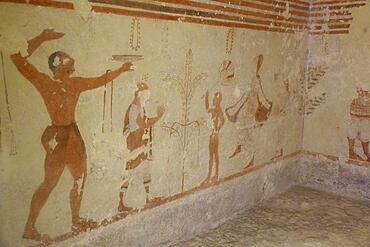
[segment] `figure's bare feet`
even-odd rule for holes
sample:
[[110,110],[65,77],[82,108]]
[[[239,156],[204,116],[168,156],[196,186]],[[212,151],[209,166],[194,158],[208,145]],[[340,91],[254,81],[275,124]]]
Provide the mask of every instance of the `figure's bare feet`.
[[118,211],[121,212],[128,212],[132,210],[134,209],[131,207],[127,207],[122,203],[124,202],[120,202],[118,206]]
[[246,169],[250,168],[254,166],[254,154],[251,160],[251,161],[247,164],[248,165],[243,168]]
[[241,145],[240,144],[238,145],[237,146],[234,152],[230,157],[229,155],[229,158],[233,158],[234,157],[241,152]]
[[32,227],[26,227],[26,228],[22,237],[26,239],[37,240],[35,241],[40,241],[42,238],[41,234],[39,233],[35,227],[31,226]]
[[350,153],[349,156],[350,159],[355,160],[364,161],[364,159],[362,157],[355,153]]
[[202,186],[209,184],[211,179],[210,176],[206,176],[208,177],[201,183],[201,187]]
[[273,160],[283,157],[283,149],[282,148],[276,152],[276,155],[270,160]]
[[149,199],[147,196],[146,202],[147,204],[151,203],[149,204],[157,204],[161,202],[162,202],[163,198],[161,197],[156,197]]
[[85,231],[89,229],[94,229],[98,227],[98,223],[96,221],[89,219],[80,218],[76,221],[72,222],[72,231],[77,232],[81,232]]
[[211,182],[215,182],[218,181],[218,176],[215,176],[211,178]]

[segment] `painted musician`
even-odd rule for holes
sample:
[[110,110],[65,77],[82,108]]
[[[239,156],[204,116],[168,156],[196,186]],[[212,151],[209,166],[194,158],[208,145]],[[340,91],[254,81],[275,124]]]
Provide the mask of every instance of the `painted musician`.
[[[351,159],[370,162],[369,146],[370,134],[370,90],[365,91],[363,88],[358,88],[357,91],[358,97],[352,100],[350,108],[350,122],[348,128],[347,136],[349,148],[349,158]],[[355,143],[356,139],[360,140],[363,151],[365,157],[358,155],[355,151]]]
[[230,121],[236,123],[239,129],[239,139],[233,153],[228,158],[232,158],[236,156],[241,153],[243,147],[245,148],[251,145],[253,141],[255,134],[253,130],[260,126],[269,118],[273,104],[266,97],[263,91],[261,79],[259,72],[263,62],[263,55],[258,55],[254,60],[256,63],[256,73],[252,78],[249,90],[243,94],[237,103],[231,106],[226,109],[226,115]]
[[40,212],[59,180],[66,166],[73,178],[73,185],[69,194],[70,206],[72,214],[72,231],[79,231],[97,227],[96,221],[84,219],[80,217],[80,210],[87,173],[86,154],[85,144],[81,135],[75,119],[75,113],[76,107],[79,97],[82,92],[100,87],[117,77],[124,72],[131,70],[132,63],[125,63],[118,69],[102,75],[98,77],[84,78],[71,76],[75,70],[74,65],[75,62],[73,58],[64,52],[60,51],[54,52],[49,56],[48,63],[53,76],[51,77],[41,72],[28,61],[28,57],[32,55],[36,49],[40,47],[44,42],[61,38],[65,34],[56,32],[52,29],[47,29],[34,38],[28,41],[28,55],[24,56],[19,52],[15,54],[11,55],[11,59],[21,74],[34,85],[42,97],[50,117],[52,123],[47,127],[42,136],[41,140],[46,153],[44,165],[45,172],[43,181],[34,193],[31,201],[30,210],[23,237],[28,239],[41,240],[42,236],[36,229],[35,224]]
[[142,176],[142,181],[145,188],[147,201],[148,203],[149,190],[151,179],[150,169],[148,161],[150,161],[152,153],[152,147],[153,135],[152,126],[164,115],[164,108],[160,106],[157,109],[157,116],[150,118],[147,117],[145,107],[150,97],[150,93],[148,85],[144,83],[139,83],[132,102],[127,109],[124,120],[124,127],[123,131],[124,135],[128,134],[127,139],[126,137],[127,148],[130,152],[130,157],[126,163],[126,173],[124,176],[123,181],[119,195],[119,200],[118,211],[122,212],[131,210],[131,208],[126,206],[124,202],[124,196],[130,184],[131,179],[136,175]]

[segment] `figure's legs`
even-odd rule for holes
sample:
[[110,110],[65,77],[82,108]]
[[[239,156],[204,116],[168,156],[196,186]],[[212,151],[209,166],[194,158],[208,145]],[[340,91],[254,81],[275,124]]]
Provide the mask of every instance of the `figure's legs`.
[[213,139],[214,145],[214,153],[216,169],[216,174],[215,176],[218,180],[219,176],[219,152],[218,148],[219,144],[219,139],[218,134],[215,134],[214,137],[214,141]]
[[151,175],[148,173],[147,172],[144,176],[143,181],[146,193],[146,201],[148,204],[149,200],[149,196],[151,181]]
[[209,140],[209,163],[207,179],[205,180],[209,181],[211,179],[213,167],[214,159],[214,148],[212,135],[211,133]]
[[369,162],[370,162],[369,146],[369,141],[365,142],[362,142],[362,147],[365,155],[366,155],[368,163]]
[[72,225],[74,226],[79,224],[81,219],[80,216],[80,211],[83,194],[84,185],[86,180],[86,172],[82,172],[84,173],[80,176],[74,176],[74,179],[72,188],[69,195],[71,212],[72,214]]
[[370,120],[363,120],[361,121],[360,132],[360,138],[362,146],[363,151],[366,157],[367,158],[363,159],[370,162],[369,146],[370,134]]
[[45,164],[45,174],[44,180],[36,190],[33,195],[31,202],[29,216],[25,228],[23,238],[38,240],[40,240],[41,236],[36,229],[35,224],[41,210],[45,204],[50,194],[58,182],[63,171],[64,167],[63,160],[60,159],[60,154],[56,148],[54,153],[46,155]]
[[349,138],[348,136],[347,140],[348,138],[349,154],[349,158],[352,159],[357,160],[361,160],[361,161],[363,160],[360,156],[355,153],[355,139]]
[[119,194],[119,199],[120,199],[118,207],[118,211],[121,212],[128,211],[132,209],[133,208],[126,207],[124,204],[124,196],[128,188],[129,184],[129,180],[130,179],[126,178],[123,183],[121,187],[121,190]]
[[98,227],[96,221],[84,219],[80,217],[80,211],[83,194],[84,187],[86,180],[87,175],[86,170],[87,165],[86,158],[86,152],[84,143],[82,138],[76,126],[74,126],[69,135],[69,136],[66,154],[66,164],[73,178],[73,185],[69,195],[71,212],[72,214],[72,230],[81,230]]

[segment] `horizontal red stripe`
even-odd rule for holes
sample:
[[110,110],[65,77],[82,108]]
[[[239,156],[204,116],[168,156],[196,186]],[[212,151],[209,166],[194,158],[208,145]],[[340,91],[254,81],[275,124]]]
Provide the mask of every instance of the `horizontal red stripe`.
[[108,7],[98,6],[93,6],[93,11],[103,13],[110,13],[114,14],[131,16],[135,16],[154,19],[160,19],[176,21],[180,21],[192,23],[203,24],[208,25],[230,27],[245,28],[255,30],[267,31],[276,32],[290,33],[294,33],[296,31],[286,28],[288,29],[277,28],[266,26],[259,26],[243,23],[228,22],[215,20],[209,20],[192,17],[182,16],[177,16],[160,13],[155,13],[140,11],[121,9]]
[[315,7],[311,8],[311,12],[316,11],[325,11],[326,9],[330,10],[347,9],[356,7],[360,7],[365,5],[365,3],[359,3],[357,4],[340,5],[328,6],[327,5],[325,6]]
[[295,18],[289,18],[288,20],[284,17],[279,15],[273,14],[268,14],[259,12],[255,12],[247,10],[228,7],[224,7],[219,5],[215,5],[197,2],[195,2],[187,0],[155,0],[153,1],[168,3],[179,4],[194,7],[207,9],[211,10],[227,12],[237,14],[262,18],[276,20],[287,21],[295,23],[306,24],[307,20]]
[[309,32],[310,35],[318,35],[333,34],[348,34],[349,32],[349,30],[330,30],[330,31],[314,32]]
[[333,0],[331,1],[320,1],[322,2],[317,1],[313,2],[312,6],[326,5],[331,4],[349,3],[355,2],[359,2],[366,3],[366,0]]
[[[261,10],[265,10],[278,13],[285,11],[285,8],[279,8],[274,6],[270,6],[261,4],[258,4],[251,2],[239,0],[212,0],[213,2],[217,2],[229,4],[232,4],[240,6],[253,8]],[[293,15],[304,17],[309,17],[309,15],[308,11],[304,12],[291,10],[289,13]]]
[[22,4],[26,4],[38,6],[50,7],[68,9],[74,9],[73,3],[68,2],[64,2],[47,0],[29,0],[28,2],[25,0],[0,0],[0,2],[15,3]]

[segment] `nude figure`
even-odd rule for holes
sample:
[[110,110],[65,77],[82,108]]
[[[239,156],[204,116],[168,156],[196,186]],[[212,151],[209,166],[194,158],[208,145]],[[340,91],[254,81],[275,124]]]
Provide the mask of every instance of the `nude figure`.
[[219,143],[219,132],[223,126],[225,121],[222,109],[221,107],[222,95],[220,92],[215,93],[213,100],[213,107],[209,107],[209,93],[207,90],[205,97],[205,105],[206,111],[210,114],[212,122],[212,131],[209,140],[209,162],[208,173],[205,183],[211,181],[212,171],[215,165],[215,174],[213,178],[216,181],[219,177],[219,149],[218,151]]
[[45,204],[51,192],[57,184],[66,166],[73,178],[73,185],[69,195],[71,212],[72,212],[72,231],[80,231],[96,227],[96,221],[84,219],[80,217],[80,210],[84,187],[86,179],[86,152],[85,145],[75,120],[75,113],[76,107],[80,94],[85,91],[97,88],[116,78],[123,72],[131,70],[132,63],[125,63],[119,69],[105,73],[98,77],[84,78],[71,76],[74,71],[74,59],[64,52],[58,51],[51,54],[48,60],[49,67],[53,74],[53,78],[37,70],[27,59],[39,47],[46,41],[60,38],[65,34],[56,32],[52,29],[47,29],[34,38],[28,41],[28,56],[22,56],[20,52],[11,55],[11,59],[21,74],[34,85],[42,97],[46,106],[52,123],[45,130],[41,138],[42,144],[46,152],[46,156],[44,164],[45,173],[43,181],[33,194],[28,218],[24,231],[23,238],[36,240],[41,240],[42,236],[36,229],[35,224],[41,210]]

